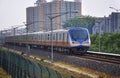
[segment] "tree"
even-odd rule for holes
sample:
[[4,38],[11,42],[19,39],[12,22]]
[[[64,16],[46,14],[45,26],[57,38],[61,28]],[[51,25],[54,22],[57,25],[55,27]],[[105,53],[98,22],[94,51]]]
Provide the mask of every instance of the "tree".
[[70,19],[64,22],[65,24],[64,23],[63,28],[68,28],[79,27],[83,27],[88,28],[89,32],[92,33],[92,28],[94,24],[95,18],[90,16],[77,16],[75,17]]
[[[113,33],[107,33],[101,34],[100,41],[101,39],[101,45],[100,48],[101,46],[101,50],[102,52],[115,53],[120,54],[120,32],[115,32]],[[92,43],[90,47],[90,50],[94,51],[98,51],[98,47],[99,43],[98,45],[99,38],[99,34],[98,33],[94,35],[89,36],[91,37],[91,43]]]

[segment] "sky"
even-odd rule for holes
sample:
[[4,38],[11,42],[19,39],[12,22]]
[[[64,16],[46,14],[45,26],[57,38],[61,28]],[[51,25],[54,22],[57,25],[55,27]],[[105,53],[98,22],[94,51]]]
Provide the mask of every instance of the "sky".
[[[26,9],[27,7],[34,6],[34,2],[35,4],[36,0],[0,0],[0,30],[8,29],[11,28],[11,27],[17,25],[15,26],[23,25],[23,22],[26,22]],[[88,15],[98,17],[102,17],[107,16],[111,14],[111,12],[117,12],[114,9],[110,9],[109,7],[113,7],[117,9],[120,9],[120,0],[82,0],[82,15]],[[52,0],[46,0],[49,2]],[[74,1],[72,0],[66,0],[69,1]]]

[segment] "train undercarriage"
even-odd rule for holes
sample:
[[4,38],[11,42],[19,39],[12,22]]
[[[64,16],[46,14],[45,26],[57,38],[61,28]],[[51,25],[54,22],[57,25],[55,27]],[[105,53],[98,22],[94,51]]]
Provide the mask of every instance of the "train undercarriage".
[[[53,46],[53,51],[56,52],[67,54],[69,55],[74,54],[85,54],[89,48],[90,47],[82,47],[84,46],[76,47],[72,47],[58,46]],[[18,43],[6,43],[6,44],[18,46],[25,47],[29,49],[30,48],[35,48],[45,50],[51,51],[52,45],[44,45],[36,44],[32,44]]]

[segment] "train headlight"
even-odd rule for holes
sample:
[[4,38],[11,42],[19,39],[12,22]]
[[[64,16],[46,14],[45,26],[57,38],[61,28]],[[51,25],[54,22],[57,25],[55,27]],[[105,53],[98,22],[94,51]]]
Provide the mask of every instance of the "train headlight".
[[72,44],[81,44],[78,42],[72,42]]
[[91,44],[91,42],[89,41],[85,41],[87,42],[83,42],[82,44]]

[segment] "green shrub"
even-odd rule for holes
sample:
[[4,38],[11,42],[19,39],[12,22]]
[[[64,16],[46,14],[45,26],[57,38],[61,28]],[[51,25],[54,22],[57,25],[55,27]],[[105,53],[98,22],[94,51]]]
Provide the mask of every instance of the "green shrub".
[[91,44],[92,42],[90,49],[90,50],[95,51],[99,51],[99,37],[100,39],[100,51],[102,52],[115,53],[120,54],[120,32],[117,32],[113,33],[107,33],[101,34],[99,35],[98,33],[94,35],[91,35]]

